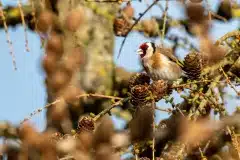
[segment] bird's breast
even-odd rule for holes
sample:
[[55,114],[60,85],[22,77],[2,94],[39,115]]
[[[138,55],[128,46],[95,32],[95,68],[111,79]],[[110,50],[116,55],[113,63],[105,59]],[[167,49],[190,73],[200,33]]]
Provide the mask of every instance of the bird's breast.
[[156,62],[150,60],[148,61],[143,62],[143,65],[145,70],[148,74],[153,80],[157,80],[161,79],[166,80],[174,80],[178,79],[181,75],[181,71],[180,67],[176,64],[167,63],[165,64],[155,64]]

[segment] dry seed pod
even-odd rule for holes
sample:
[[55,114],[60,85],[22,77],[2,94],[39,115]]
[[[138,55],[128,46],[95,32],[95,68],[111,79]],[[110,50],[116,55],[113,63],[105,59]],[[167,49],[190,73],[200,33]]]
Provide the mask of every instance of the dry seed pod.
[[60,89],[67,85],[71,78],[71,74],[64,69],[62,68],[61,68],[57,70],[49,77],[49,84],[55,91]]
[[46,50],[45,53],[47,56],[53,56],[56,60],[57,61],[60,59],[63,53],[64,52],[59,52],[59,53],[49,49],[50,50]]
[[54,17],[52,12],[45,10],[46,11],[42,11],[39,16],[37,22],[37,30],[39,30],[41,32],[45,33],[49,30],[47,29],[50,29],[54,22]]
[[154,18],[147,20],[143,20],[141,21],[141,25],[145,34],[151,37],[153,37],[158,36],[159,26],[157,20]]
[[132,120],[129,123],[130,132],[131,140],[135,142],[138,141],[146,140],[147,139],[152,138],[153,134],[153,130],[152,125],[154,121],[154,116],[155,102],[151,101],[153,102],[138,105],[136,111],[134,112]]
[[51,138],[46,134],[42,134],[42,136],[39,132],[38,133],[36,129],[29,124],[26,123],[22,125],[19,130],[19,135],[20,139],[24,141],[24,143],[29,145],[30,146],[38,148],[41,148],[47,145],[50,145],[50,143],[47,143],[49,142],[45,140],[46,138],[49,139]]
[[72,103],[76,101],[77,100],[78,102],[78,100],[77,96],[81,94],[81,92],[80,88],[79,88],[75,86],[68,86],[67,88],[63,89],[63,91],[62,95],[66,102],[68,103]]
[[57,61],[56,57],[52,55],[45,55],[42,61],[42,66],[45,71],[48,75],[53,73],[56,69],[56,65]]
[[63,100],[60,101],[60,102],[53,105],[53,109],[51,110],[50,111],[49,115],[51,118],[53,122],[52,123],[57,126],[61,126],[61,124],[65,118],[69,115],[67,108],[66,109],[67,105],[66,102]]
[[164,97],[162,96],[165,96],[167,94],[168,90],[168,85],[166,81],[162,80],[157,80],[159,81],[155,81],[150,85],[150,89],[153,95],[154,95],[155,101],[158,101]]
[[117,36],[121,36],[125,37],[127,34],[131,26],[130,22],[129,24],[128,21],[123,18],[116,18],[114,21],[113,27],[115,35]]
[[131,101],[130,101],[132,105],[136,106],[140,104],[144,104],[153,100],[150,99],[151,93],[149,90],[149,86],[143,85],[137,85],[131,88]]
[[52,50],[50,51],[58,53],[59,56],[61,56],[63,52],[63,40],[62,36],[56,33],[52,32],[50,35],[49,40],[48,38],[46,49],[48,50]]
[[205,64],[206,63],[208,65],[213,65],[217,63],[223,59],[227,51],[227,49],[223,47],[217,46],[212,43],[210,39],[203,39],[200,45],[201,51],[202,51],[201,54],[202,58]]
[[93,119],[93,118],[85,116],[86,117],[82,117],[79,121],[78,124],[78,128],[77,128],[79,133],[84,132],[82,131],[87,132],[92,132],[95,128],[95,123]]
[[132,19],[134,15],[134,9],[131,5],[130,0],[125,7],[124,7],[122,11],[127,17],[127,18]]
[[84,132],[84,131],[80,133],[77,135],[77,137],[79,141],[79,143],[77,143],[77,149],[82,151],[86,152],[90,150],[92,145],[92,140],[93,136],[92,138],[92,133],[88,132]]
[[100,144],[98,148],[97,148],[95,153],[96,159],[94,160],[120,160],[120,157],[118,153],[114,153],[114,150],[111,145],[105,144]]
[[200,78],[200,76],[202,69],[202,60],[201,56],[197,53],[196,52],[192,52],[188,54],[184,59],[184,65],[183,69],[186,73],[187,77],[192,80],[195,80]]
[[82,9],[78,8],[79,9],[75,9],[70,12],[67,17],[65,23],[66,28],[70,31],[75,32],[82,23],[83,23],[84,19],[84,14]]
[[136,85],[142,84],[142,85],[146,84],[150,84],[150,77],[145,73],[138,73],[134,75],[130,78],[129,83],[129,88],[131,88],[135,86]]
[[93,147],[94,149],[98,148],[101,144],[109,144],[109,146],[111,142],[111,138],[114,134],[114,126],[112,120],[108,117],[103,117],[101,120],[101,122],[96,129],[94,133],[93,142]]
[[84,61],[84,54],[82,52],[80,47],[75,47],[77,48],[74,48],[68,56],[66,56],[65,62],[64,64],[66,69],[72,72],[74,70],[79,68],[80,66]]
[[201,5],[197,4],[189,4],[188,6],[187,4],[186,10],[186,14],[187,14],[190,21],[190,22],[198,24],[201,24],[205,19],[206,21],[206,16],[204,14],[204,9]]

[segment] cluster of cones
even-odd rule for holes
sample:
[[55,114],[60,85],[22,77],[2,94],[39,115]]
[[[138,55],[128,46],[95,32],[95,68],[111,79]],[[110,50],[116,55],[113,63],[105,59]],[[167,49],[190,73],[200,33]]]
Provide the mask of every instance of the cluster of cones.
[[166,81],[162,80],[154,81],[150,84],[150,78],[147,74],[143,73],[138,73],[132,77],[129,82],[129,85],[131,97],[131,104],[135,106],[138,105],[145,104],[154,100],[157,101],[158,101],[161,99],[171,91],[170,87]]

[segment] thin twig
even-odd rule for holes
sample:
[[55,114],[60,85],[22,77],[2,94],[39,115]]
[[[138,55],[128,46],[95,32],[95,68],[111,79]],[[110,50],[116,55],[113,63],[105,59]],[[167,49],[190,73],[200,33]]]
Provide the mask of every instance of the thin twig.
[[21,18],[23,27],[24,28],[25,40],[25,48],[28,53],[30,51],[28,46],[28,42],[27,29],[24,17],[24,13],[22,9],[22,5],[20,0],[18,0],[18,6],[20,13]]
[[176,108],[183,117],[185,117],[184,113],[182,111],[179,107],[175,106]]
[[134,27],[146,13],[160,0],[154,0],[154,2],[142,13],[140,15],[136,21],[134,23],[129,29],[127,32],[126,36],[125,36],[123,41],[122,42],[120,46],[119,52],[117,56],[117,58],[119,58],[124,45],[127,38],[129,34]]
[[[152,146],[152,160],[155,160],[155,135],[153,135]],[[153,127],[152,125],[153,129],[153,133],[155,133],[155,116],[154,111],[152,117],[153,115],[153,125],[152,123]],[[154,103],[155,103],[155,102],[154,101]],[[155,105],[155,107],[156,107],[156,106]]]
[[[27,121],[29,120],[35,115],[43,111],[43,110],[48,108],[64,100],[63,98],[59,99],[58,99],[48,104],[41,108],[39,108],[31,113],[29,116],[30,117],[23,118],[25,119],[21,122],[19,123],[22,124]],[[78,99],[84,97],[96,97],[103,98],[112,99],[116,99],[120,101],[125,99],[123,99],[123,98],[111,96],[96,94],[82,94],[75,97]]]
[[221,66],[219,69],[223,74],[226,79],[227,84],[229,84],[231,88],[235,91],[238,96],[240,96],[240,92],[238,91],[237,90],[233,84],[231,82],[228,76],[225,72]]
[[204,158],[204,155],[202,151],[201,147],[198,148],[201,155],[201,158]]
[[163,109],[159,107],[155,107],[155,109],[163,112],[172,113],[171,109],[170,108],[168,109]]
[[208,148],[211,141],[209,139],[208,141],[204,148],[203,149],[203,154],[205,154]]
[[12,41],[11,42],[9,31],[8,33],[8,28],[5,15],[4,16],[3,6],[2,8],[2,3],[0,0],[0,15],[2,19],[4,27],[4,29],[6,34],[7,40],[8,45],[9,43],[9,47],[10,51],[9,52],[12,58],[13,66],[14,66],[14,70],[17,70],[16,62],[15,58],[16,60],[14,53]]
[[36,110],[31,113],[29,117],[23,118],[25,119],[21,122],[19,123],[22,124],[27,121],[29,120],[35,115],[41,112],[42,112],[43,109],[46,109],[52,106],[53,105],[57,104],[57,103],[61,102],[61,99],[58,99],[53,102],[48,104],[43,107]]
[[58,159],[61,160],[66,160],[73,159],[75,157],[70,155],[69,155],[67,156],[66,156],[62,158]]
[[92,119],[95,121],[96,121],[106,114],[108,113],[114,108],[121,105],[125,102],[126,102],[131,98],[124,98],[126,99],[122,99],[113,104],[108,108],[107,108],[102,111]]
[[95,97],[104,98],[111,99],[122,100],[123,98],[112,96],[103,95],[99,94],[93,94],[89,93],[91,94],[82,94],[77,96],[76,98],[87,97]]
[[240,150],[238,141],[236,136],[234,132],[234,131],[231,130],[229,126],[227,126],[227,130],[231,136],[231,139],[234,147],[238,154],[239,160],[240,158]]
[[227,19],[226,18],[219,15],[211,11],[210,11],[212,16],[222,20],[225,22],[227,22]]
[[168,0],[166,0],[166,2],[164,3],[166,3],[164,12],[163,13],[163,17],[164,17],[163,21],[163,25],[161,37],[162,43],[163,45],[163,42],[165,34],[166,24],[167,18],[168,4]]
[[[193,84],[206,83],[213,82],[213,80],[202,80],[200,81],[196,81],[183,84],[179,85],[171,86],[172,89],[178,88],[182,88],[187,86]],[[219,83],[222,81],[218,82]]]
[[232,37],[240,35],[240,31],[239,30],[235,30],[231,32],[229,32],[216,41],[215,44],[218,45],[220,44],[227,39],[231,37]]
[[40,4],[42,9],[44,10],[46,7],[46,5],[45,0],[40,0]]
[[139,160],[138,155],[139,154],[135,154],[135,160]]

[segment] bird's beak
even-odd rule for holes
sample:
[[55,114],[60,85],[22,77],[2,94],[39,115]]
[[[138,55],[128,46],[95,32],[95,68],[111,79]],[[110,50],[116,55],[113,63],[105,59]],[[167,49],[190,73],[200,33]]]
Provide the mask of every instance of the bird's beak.
[[138,55],[144,54],[143,53],[142,49],[138,49],[137,52]]

